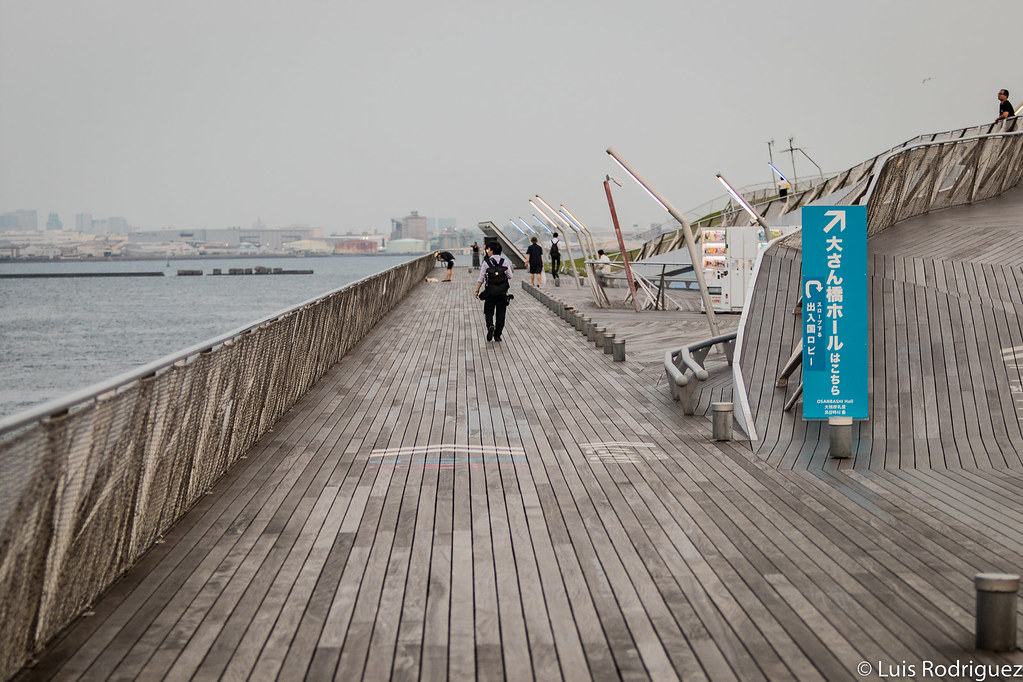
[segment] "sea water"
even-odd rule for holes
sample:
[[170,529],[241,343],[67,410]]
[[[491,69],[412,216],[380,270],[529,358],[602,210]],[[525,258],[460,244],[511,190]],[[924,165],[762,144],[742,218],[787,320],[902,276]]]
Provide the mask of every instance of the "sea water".
[[[37,273],[132,272],[164,272],[163,277],[124,277],[0,279],[0,417],[7,416],[118,375],[409,260],[412,256],[336,256],[311,258],[269,258],[28,263],[0,261],[0,274]],[[313,270],[313,275],[211,275],[213,269],[252,268],[258,266],[291,270]],[[176,276],[177,270],[203,270],[204,276]]]

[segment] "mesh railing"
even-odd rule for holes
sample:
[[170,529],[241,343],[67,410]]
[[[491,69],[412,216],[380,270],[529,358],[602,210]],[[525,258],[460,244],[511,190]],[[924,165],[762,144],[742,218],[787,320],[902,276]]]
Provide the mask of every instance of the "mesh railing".
[[0,633],[0,679],[8,679],[140,557],[336,362],[340,359],[435,266],[432,254],[393,268],[60,401],[0,421]]
[[[774,219],[798,209],[802,206],[842,191],[842,198],[832,202],[836,205],[850,205],[863,203],[874,178],[888,159],[897,154],[929,143],[961,141],[969,138],[1019,130],[1023,127],[1020,118],[1013,118],[1006,121],[918,136],[873,157],[806,190],[794,192],[784,199],[778,198],[753,205],[757,212],[769,222]],[[714,218],[715,225],[731,226],[748,224],[749,218],[741,208],[735,207]],[[701,226],[711,226],[694,224],[694,229]]]
[[929,142],[900,152],[887,159],[868,198],[868,236],[875,234],[900,221],[931,211],[982,201],[999,195],[1018,184],[1023,176],[1023,130],[955,140]]
[[[867,162],[872,171],[859,180],[855,196],[846,195],[846,200],[835,204],[866,204],[868,238],[903,220],[932,211],[979,202],[999,195],[1016,186],[1023,180],[1023,118],[1017,117],[999,123],[917,138]],[[736,418],[742,423],[754,424],[746,390],[738,388],[732,392],[737,402]],[[779,240],[784,247],[801,248],[801,233],[797,232]],[[742,381],[742,352],[734,375]],[[755,283],[750,287],[754,297],[765,294]],[[739,336],[749,323],[744,309]],[[746,430],[756,440],[755,431]]]

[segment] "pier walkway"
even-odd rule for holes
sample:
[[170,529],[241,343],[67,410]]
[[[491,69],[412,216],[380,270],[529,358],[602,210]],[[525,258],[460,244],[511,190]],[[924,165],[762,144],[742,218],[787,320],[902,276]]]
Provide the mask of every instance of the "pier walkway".
[[[744,441],[714,443],[706,416],[686,417],[632,342],[626,363],[615,363],[534,299],[516,290],[503,343],[486,343],[480,302],[472,297],[473,276],[458,266],[453,283],[421,283],[314,387],[90,612],[65,631],[19,679],[533,679],[868,680],[910,664],[921,677],[927,663],[1023,664],[1023,655],[973,652],[974,573],[1018,571],[1023,562],[1023,470],[989,461],[952,468],[923,468],[903,457],[863,466],[782,466]],[[670,347],[708,335],[702,324]]]

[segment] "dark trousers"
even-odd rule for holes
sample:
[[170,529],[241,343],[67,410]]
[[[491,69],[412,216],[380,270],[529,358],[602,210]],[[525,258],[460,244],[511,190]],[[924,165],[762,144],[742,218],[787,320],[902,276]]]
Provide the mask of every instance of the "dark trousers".
[[556,279],[559,275],[561,260],[560,256],[551,256],[551,273]]
[[500,338],[505,325],[506,312],[508,304],[505,296],[498,296],[495,300],[491,298],[486,299],[484,306],[484,314],[488,328],[492,326],[495,328],[495,338]]

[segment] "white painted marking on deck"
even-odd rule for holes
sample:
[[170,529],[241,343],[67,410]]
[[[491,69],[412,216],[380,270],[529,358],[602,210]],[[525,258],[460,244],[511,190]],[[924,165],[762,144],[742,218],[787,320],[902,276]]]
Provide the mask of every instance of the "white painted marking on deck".
[[580,444],[589,461],[596,463],[634,464],[646,461],[664,460],[668,458],[652,444],[639,442],[611,441],[609,442],[597,442]]

